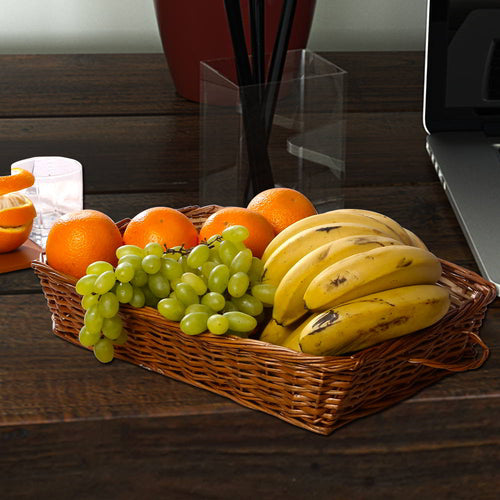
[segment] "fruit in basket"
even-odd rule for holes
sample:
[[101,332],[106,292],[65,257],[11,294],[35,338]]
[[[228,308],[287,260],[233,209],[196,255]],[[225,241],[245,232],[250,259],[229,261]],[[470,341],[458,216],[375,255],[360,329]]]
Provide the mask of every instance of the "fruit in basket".
[[376,292],[398,287],[421,284],[435,284],[441,275],[442,270],[439,260],[429,251],[406,245],[397,245],[375,248],[347,257],[331,265],[318,274],[309,284],[303,296],[306,307],[312,311],[322,310]]
[[270,222],[262,215],[246,208],[236,207],[226,207],[216,212],[208,217],[200,229],[200,241],[207,240],[214,235],[221,234],[226,229],[231,226],[243,226],[248,230],[249,236],[243,240],[244,245],[252,251],[253,256],[260,258],[267,246],[275,236],[275,232]]
[[97,358],[102,362],[112,361],[113,344],[123,343],[126,334],[119,316],[120,304],[127,304],[136,308],[147,306],[155,307],[162,316],[171,321],[179,322],[180,330],[189,335],[196,335],[208,331],[216,335],[228,333],[245,338],[255,329],[264,307],[272,307],[275,289],[271,286],[260,282],[261,263],[243,243],[250,233],[244,226],[230,226],[219,235],[215,235],[191,249],[180,246],[165,249],[156,242],[149,243],[143,248],[130,244],[123,245],[116,249],[118,260],[116,267],[101,261],[91,263],[86,270],[87,274],[79,279],[75,288],[82,297],[82,307],[86,310],[81,337],[82,346],[92,347]]
[[403,227],[392,219],[382,214],[372,211],[357,209],[338,209],[304,218],[291,225],[277,235],[267,247],[262,256],[262,260],[266,262],[274,251],[285,242],[294,236],[303,231],[312,227],[327,224],[332,224],[355,223],[370,227],[406,244],[412,244],[411,238]]
[[264,265],[262,281],[277,286],[288,271],[303,257],[324,244],[335,241],[341,238],[358,235],[367,236],[372,235],[390,237],[388,234],[372,227],[356,223],[345,222],[347,223],[329,223],[307,228],[291,237],[281,244],[269,257]]
[[49,232],[46,244],[46,255],[48,264],[58,271],[77,278],[84,276],[89,265],[97,261],[104,261],[112,265],[116,265],[117,259],[115,253],[117,248],[122,244],[121,233],[111,218],[105,214],[96,210],[84,209],[64,215],[55,221]]
[[137,246],[143,248],[149,243],[156,243],[160,245],[164,248],[171,248],[177,246],[183,246],[186,248],[191,248],[198,244],[198,233],[195,227],[188,217],[181,212],[172,208],[166,207],[152,207],[141,212],[132,218],[125,230],[123,236],[123,240],[125,244]]
[[304,195],[298,191],[288,188],[271,188],[257,194],[249,203],[247,208],[263,215],[271,224],[277,234],[295,222],[318,213],[310,200]]
[[339,305],[325,311],[314,314],[298,334],[298,345],[301,352],[316,355],[339,355],[360,350],[388,339],[398,337],[428,327],[443,318],[451,305],[448,288],[432,284],[430,285],[415,285],[390,289],[365,296]]
[[374,235],[349,236],[332,241],[320,246],[303,257],[288,270],[280,282],[276,290],[273,312],[273,317],[279,324],[288,325],[305,315],[308,311],[304,301],[304,294],[311,281],[324,270],[333,264],[347,257],[376,248],[395,245],[402,245],[401,242],[389,237]]
[[34,178],[31,173],[23,169],[14,169],[14,174],[6,176],[0,176],[0,253],[5,253],[13,251],[24,243],[29,237],[32,227],[33,221],[36,216],[36,211],[30,199],[16,191],[29,187],[34,183]]

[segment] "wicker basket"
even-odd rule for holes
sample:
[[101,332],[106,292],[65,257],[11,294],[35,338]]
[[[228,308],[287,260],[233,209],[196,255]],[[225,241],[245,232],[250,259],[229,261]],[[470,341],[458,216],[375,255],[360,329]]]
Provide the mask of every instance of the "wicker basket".
[[[496,296],[495,286],[472,272],[443,260],[442,284],[450,289],[452,300],[450,311],[439,323],[415,333],[384,342],[348,356],[325,357],[305,355],[257,340],[207,334],[188,336],[180,331],[178,324],[165,320],[155,309],[148,307],[138,309],[122,305],[120,313],[129,336],[126,346],[116,347],[115,357],[161,374],[219,394],[250,408],[266,412],[294,425],[325,435],[355,419],[381,410],[411,396],[430,384],[454,372],[479,368],[488,356],[488,348],[477,335],[488,305]],[[31,264],[39,278],[52,315],[54,334],[79,346],[78,333],[82,325],[84,312],[74,288],[75,279],[57,272],[41,260]],[[198,226],[218,206],[181,208]],[[123,221],[117,225],[123,229],[128,221]]]

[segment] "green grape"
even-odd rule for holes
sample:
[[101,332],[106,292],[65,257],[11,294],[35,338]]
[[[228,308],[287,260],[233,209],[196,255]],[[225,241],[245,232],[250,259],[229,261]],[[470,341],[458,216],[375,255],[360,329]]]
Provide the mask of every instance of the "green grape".
[[109,318],[105,318],[103,322],[102,331],[103,335],[111,340],[115,340],[118,339],[122,332],[123,326],[121,318],[117,315],[113,316],[115,317]]
[[117,298],[120,303],[129,303],[133,296],[133,286],[129,283],[118,283],[117,288],[116,286],[115,294]]
[[182,280],[182,276],[177,278],[176,278],[170,281],[170,285],[171,289],[175,289],[176,285],[183,282]]
[[82,346],[89,347],[95,345],[100,338],[100,332],[96,333],[90,333],[85,325],[80,329],[79,334],[79,341]]
[[214,234],[207,239],[206,244],[213,248],[217,248],[220,244],[221,240],[221,235],[217,234]]
[[228,319],[229,329],[233,330],[236,332],[249,332],[256,328],[257,324],[256,319],[252,316],[240,311],[229,311],[231,312],[226,312],[222,315]]
[[233,300],[239,311],[247,314],[253,316],[257,316],[262,313],[263,309],[263,305],[261,301],[255,297],[249,294],[245,294],[240,297],[234,297]]
[[170,285],[168,280],[164,278],[161,273],[156,273],[158,274],[151,275],[148,280],[148,286],[151,291],[157,298],[161,299],[167,297],[170,293]]
[[226,240],[233,242],[233,243],[242,242],[248,238],[250,234],[248,229],[244,226],[240,225],[232,225],[222,231],[222,237]]
[[238,251],[235,245],[231,241],[223,240],[220,245],[218,249],[218,253],[221,261],[229,267],[233,259],[237,255]]
[[218,264],[222,264],[222,261],[219,255],[218,251],[218,247],[215,247],[210,249],[210,254],[209,261],[213,262],[218,265]]
[[81,301],[82,309],[87,310],[94,305],[98,305],[99,295],[91,293],[83,296]]
[[228,283],[227,289],[230,295],[237,298],[242,297],[246,292],[248,288],[249,284],[249,280],[248,275],[243,272],[237,272],[231,276]]
[[208,317],[207,323],[207,327],[210,332],[216,335],[221,335],[227,332],[229,328],[229,322],[228,318],[220,314],[213,314]]
[[238,309],[236,305],[230,300],[226,300],[225,303],[225,304],[221,312],[224,313],[234,311],[238,311]]
[[80,295],[87,295],[93,292],[95,282],[98,276],[97,274],[87,274],[78,280],[75,286],[76,292]]
[[127,256],[134,255],[140,257],[142,259],[143,258],[145,254],[143,249],[135,245],[121,245],[116,251],[116,255],[119,260],[125,256]]
[[117,339],[113,340],[113,344],[121,346],[125,344],[126,343],[128,339],[128,335],[126,331],[124,330],[123,329],[120,335]]
[[182,265],[178,261],[173,259],[169,257],[163,257],[161,263],[161,268],[160,272],[162,273],[163,277],[169,280],[173,280],[181,277],[183,272]]
[[147,285],[141,288],[143,292],[145,299],[145,306],[156,308],[158,303],[160,299],[154,295]]
[[202,278],[191,272],[185,272],[182,276],[182,282],[190,285],[196,293],[196,294],[200,296],[206,293],[207,289],[207,285]]
[[201,274],[204,278],[208,279],[210,273],[217,264],[216,262],[211,261],[207,261],[202,264],[201,269]]
[[142,287],[146,285],[148,281],[149,277],[148,273],[145,272],[142,268],[136,270],[135,273],[134,277],[131,281],[130,283],[135,287]]
[[146,298],[142,289],[143,288],[135,287],[133,289],[133,295],[129,302],[130,305],[136,308],[140,308],[144,307]]
[[187,263],[190,268],[194,269],[199,267],[203,265],[208,259],[210,255],[210,248],[205,244],[199,244],[192,249],[187,257]]
[[198,335],[207,330],[207,322],[209,314],[202,312],[191,312],[183,317],[180,322],[180,328],[183,333],[190,335]]
[[177,299],[177,298],[176,294],[174,290],[173,289],[169,295],[169,297]]
[[108,292],[112,289],[116,282],[116,278],[113,270],[108,270],[99,275],[96,280],[94,284],[94,292],[102,295]]
[[169,297],[158,301],[157,308],[160,314],[168,320],[173,321],[180,321],[184,315],[185,308],[183,304],[178,300],[174,297]]
[[111,340],[107,338],[101,338],[94,346],[94,354],[97,359],[102,363],[108,363],[112,361],[114,356],[114,349],[113,344]]
[[146,255],[142,260],[141,264],[142,268],[147,274],[151,275],[160,272],[161,266],[161,258],[156,255]]
[[250,269],[252,262],[253,257],[250,249],[245,249],[238,252],[235,256],[231,262],[230,267],[230,273],[233,274],[239,272],[248,273]]
[[145,256],[150,255],[154,255],[160,257],[164,254],[164,249],[161,244],[160,244],[156,242],[149,242],[144,248],[144,254]]
[[198,295],[191,285],[186,283],[182,282],[175,286],[176,298],[186,306],[191,305],[189,304],[199,303],[199,299]]
[[111,292],[107,292],[99,298],[99,302],[98,307],[100,315],[104,318],[111,318],[117,314],[119,309],[119,303],[118,299],[115,294]]
[[261,281],[263,270],[264,265],[262,261],[258,258],[257,257],[253,257],[252,259],[252,263],[248,272],[249,277],[250,281],[251,284],[255,284]]
[[185,312],[184,314],[188,314],[192,312],[203,312],[209,314],[209,315],[214,313],[214,312],[209,306],[199,303],[201,304],[190,304],[190,305],[186,307]]
[[89,333],[94,334],[100,333],[102,328],[103,320],[104,319],[99,312],[98,305],[94,305],[89,308],[86,312],[84,318],[84,324],[89,332]]
[[228,284],[229,278],[229,268],[224,264],[219,264],[212,270],[209,276],[208,281],[208,287],[212,292],[223,293],[226,289]]
[[225,307],[226,301],[223,295],[219,293],[215,292],[209,292],[201,297],[201,303],[207,306],[216,312],[220,311]]
[[[247,249],[247,248],[244,243],[245,242],[233,242],[234,245],[238,252],[243,250]],[[249,248],[248,251],[249,249],[251,253],[251,251]]]
[[100,275],[105,272],[109,271],[113,271],[113,267],[109,262],[103,261],[95,261],[88,266],[86,270],[86,274],[88,275],[93,274]]
[[276,286],[269,284],[260,283],[255,285],[251,288],[251,294],[265,305],[273,305],[274,301],[275,291],[276,293]]
[[171,248],[167,255],[177,261],[184,255],[184,250],[183,246],[175,246]]
[[128,263],[132,265],[135,271],[140,270],[138,269],[142,270],[142,265],[141,267],[142,259],[143,257],[137,255],[131,254],[130,255],[126,255],[119,259],[118,264],[118,266],[123,263]]
[[133,265],[129,262],[122,262],[117,265],[115,271],[115,275],[116,279],[122,283],[127,283],[131,281],[134,277],[135,273],[135,269]]

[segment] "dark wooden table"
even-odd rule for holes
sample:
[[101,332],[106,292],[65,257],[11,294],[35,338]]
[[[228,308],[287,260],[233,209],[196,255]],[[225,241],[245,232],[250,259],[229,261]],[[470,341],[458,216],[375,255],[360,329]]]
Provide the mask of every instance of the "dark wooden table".
[[[90,353],[52,335],[50,315],[38,283],[31,269],[0,275],[0,497],[45,499],[150,498],[307,498],[335,499],[400,498],[498,499],[500,462],[500,300],[491,304],[480,334],[491,349],[491,356],[481,369],[450,376],[390,409],[356,421],[324,438],[213,394],[119,361],[101,366]],[[59,155],[77,158],[84,164],[85,206],[104,211],[117,221],[156,204],[178,207],[197,202],[198,128],[199,105],[176,96],[163,55],[129,55],[0,56],[0,174],[7,174],[13,161],[37,155]],[[423,53],[392,53],[334,53],[325,55],[348,72],[346,206],[371,209],[387,214],[417,233],[438,256],[477,271],[470,251],[426,153],[422,123]]]

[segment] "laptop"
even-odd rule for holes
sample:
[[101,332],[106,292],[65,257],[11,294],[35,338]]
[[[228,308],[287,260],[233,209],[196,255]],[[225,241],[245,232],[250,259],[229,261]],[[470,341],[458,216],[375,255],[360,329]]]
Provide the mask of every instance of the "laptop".
[[427,133],[426,146],[437,173],[467,240],[482,275],[495,284],[500,296],[500,0],[428,0],[423,121]]

